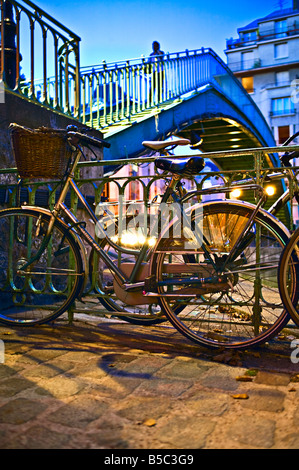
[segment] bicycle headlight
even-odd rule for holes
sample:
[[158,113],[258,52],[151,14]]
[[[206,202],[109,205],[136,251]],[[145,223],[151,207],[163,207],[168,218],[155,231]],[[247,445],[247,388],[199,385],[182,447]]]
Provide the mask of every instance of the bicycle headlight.
[[275,187],[271,185],[270,185],[266,187],[265,190],[268,196],[273,196],[275,193]]

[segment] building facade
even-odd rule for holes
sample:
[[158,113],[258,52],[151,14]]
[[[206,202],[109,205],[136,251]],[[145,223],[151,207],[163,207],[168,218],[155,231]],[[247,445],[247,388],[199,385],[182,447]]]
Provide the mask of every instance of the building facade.
[[[239,38],[227,40],[225,53],[227,57],[227,64],[259,107],[271,128],[277,144],[281,144],[291,135],[299,130],[299,0],[293,0],[292,7],[278,10],[263,18],[255,20],[246,26],[238,29]],[[294,142],[299,144],[299,139]]]

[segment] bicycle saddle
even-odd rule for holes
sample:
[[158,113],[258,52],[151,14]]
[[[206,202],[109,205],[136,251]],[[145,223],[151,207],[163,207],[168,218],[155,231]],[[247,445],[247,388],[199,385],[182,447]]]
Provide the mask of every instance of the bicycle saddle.
[[177,174],[187,176],[196,175],[204,168],[205,164],[203,157],[195,156],[194,157],[186,158],[179,160],[180,159],[163,158],[163,157],[155,159],[155,166],[160,169],[166,171]]
[[184,145],[189,145],[191,144],[190,140],[181,138],[183,139],[179,139],[171,141],[143,141],[142,144],[144,146],[151,149],[152,150],[158,151],[166,148],[169,147]]

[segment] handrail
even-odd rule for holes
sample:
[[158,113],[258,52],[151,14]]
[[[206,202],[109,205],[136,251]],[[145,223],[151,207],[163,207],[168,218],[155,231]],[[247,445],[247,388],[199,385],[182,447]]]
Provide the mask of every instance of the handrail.
[[[1,12],[1,50],[5,50],[5,54],[1,54],[0,78],[6,88],[24,96],[30,100],[41,103],[63,113],[79,118],[80,97],[79,76],[80,72],[79,49],[80,37],[32,2],[28,0],[0,0]],[[42,76],[39,89],[36,88],[36,73]],[[49,76],[53,76],[53,88],[50,93],[49,86]],[[29,45],[23,41],[25,34],[28,38],[29,29]],[[72,83],[67,79],[71,69]],[[40,47],[39,54],[36,54],[36,47]]]
[[[167,52],[163,57],[142,57],[123,61],[80,68],[79,37],[29,0],[0,0],[1,10],[1,48],[7,52],[1,56],[0,78],[7,88],[37,103],[63,113],[91,127],[102,130],[109,130],[109,126],[129,124],[138,117],[142,118],[160,108],[173,104],[203,91],[203,87],[211,87],[233,103],[247,121],[254,123],[256,138],[264,145],[274,143],[273,137],[264,117],[254,102],[227,66],[213,50],[204,48],[171,53]],[[23,45],[22,27],[29,29],[29,48]],[[40,47],[42,60],[36,61],[36,47]],[[21,76],[21,63],[26,65],[25,76]],[[39,66],[41,79],[36,81],[37,66]],[[28,59],[22,58],[22,54],[27,54],[28,49]],[[10,47],[6,47],[8,38]],[[49,46],[54,50],[49,53]]]

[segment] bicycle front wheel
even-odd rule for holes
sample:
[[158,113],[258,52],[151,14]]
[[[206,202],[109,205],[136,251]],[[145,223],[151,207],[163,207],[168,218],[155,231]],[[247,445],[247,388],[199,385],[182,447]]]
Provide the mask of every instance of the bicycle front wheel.
[[[201,213],[192,217],[192,229],[199,225],[204,240],[200,243],[191,241],[185,236],[178,238],[162,238],[153,253],[151,273],[155,276],[157,291],[162,309],[170,321],[181,333],[194,342],[209,347],[220,347],[230,349],[242,349],[255,346],[271,338],[279,332],[288,321],[289,317],[283,306],[279,293],[277,278],[278,265],[281,253],[289,238],[287,233],[275,219],[262,210],[258,212],[250,231],[240,238],[254,210],[252,205],[230,201],[203,204]],[[216,270],[202,248],[205,243],[217,268]],[[238,239],[241,241],[233,257],[232,252]],[[186,255],[191,262],[185,264]]]
[[78,293],[81,286],[83,275],[83,269],[81,255],[76,241],[63,224],[58,221],[55,222],[50,238],[45,248],[40,252],[40,248],[46,234],[50,218],[47,214],[27,209],[9,209],[0,211],[0,323],[8,325],[30,326],[45,323],[55,319],[69,308]]
[[280,294],[284,305],[294,322],[299,326],[299,303],[298,305],[299,297],[299,230],[297,229],[294,233],[283,251],[279,265],[278,278]]

